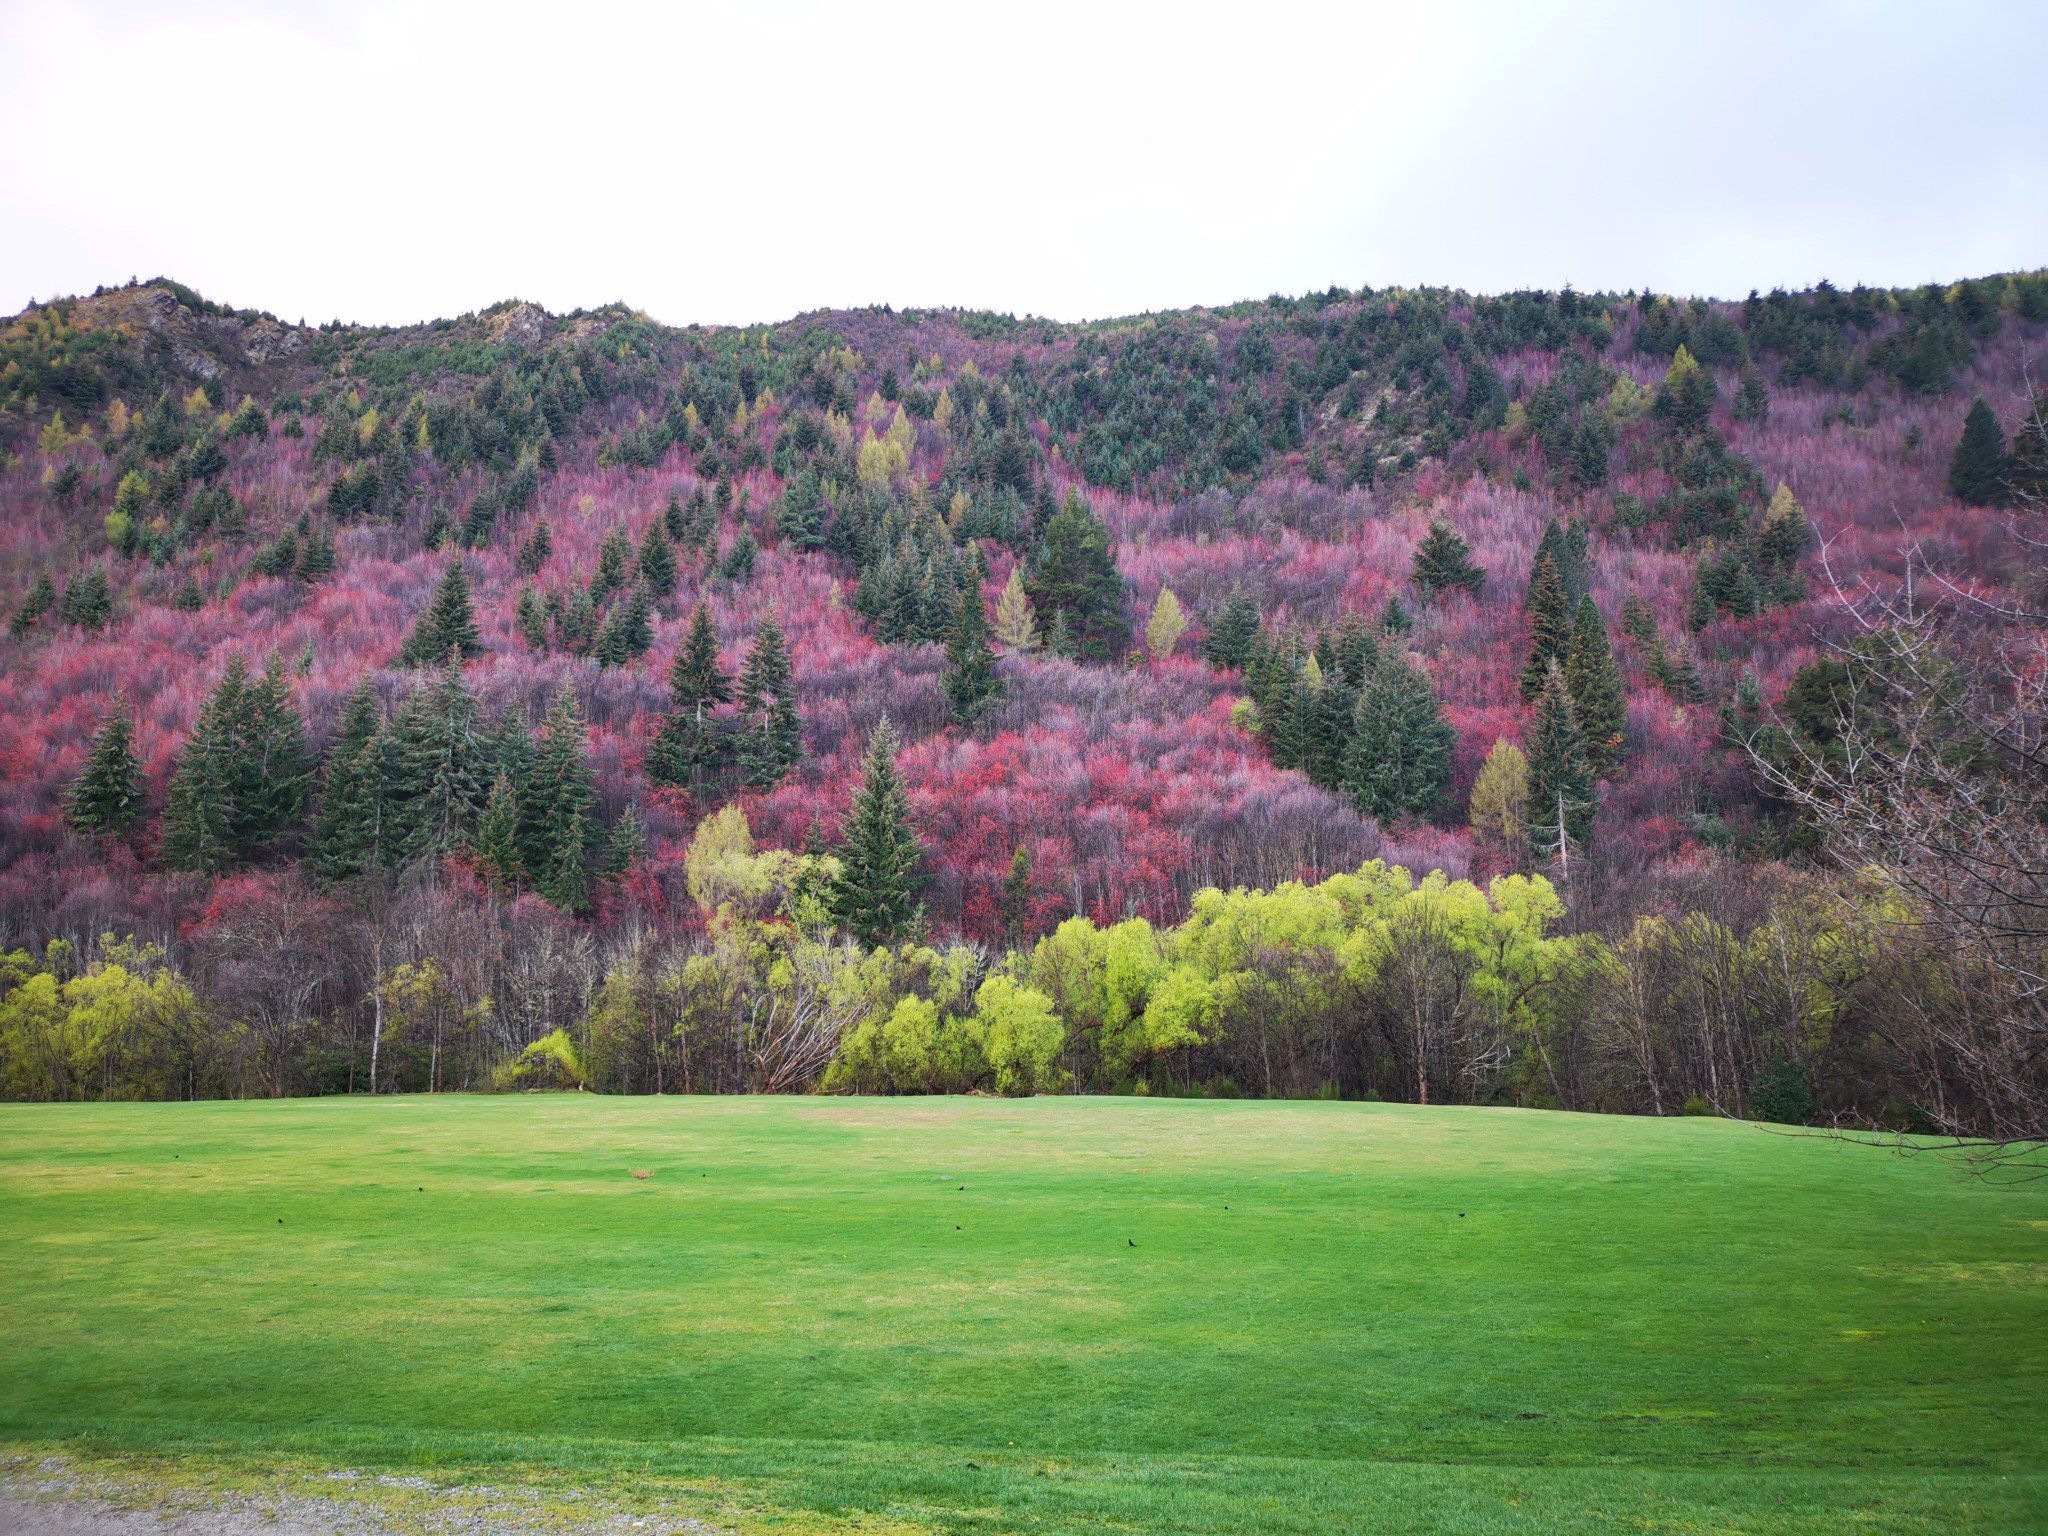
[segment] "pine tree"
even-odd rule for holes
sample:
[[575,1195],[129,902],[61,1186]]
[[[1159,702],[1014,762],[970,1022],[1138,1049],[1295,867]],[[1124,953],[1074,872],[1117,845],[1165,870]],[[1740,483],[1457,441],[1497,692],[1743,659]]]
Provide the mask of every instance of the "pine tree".
[[1124,582],[1116,564],[1109,534],[1077,491],[1069,490],[1061,508],[1041,530],[1024,587],[1039,618],[1066,619],[1065,634],[1078,659],[1101,662],[1112,660],[1127,635],[1123,609]]
[[977,547],[972,553],[966,577],[960,584],[954,620],[947,638],[948,671],[944,682],[956,725],[968,726],[1004,688],[995,674],[996,657],[990,646],[983,592],[986,570]]
[[707,603],[700,599],[693,611],[690,629],[671,666],[669,680],[671,703],[677,712],[702,712],[731,699],[731,681],[721,670],[718,644]]
[[1532,848],[1539,857],[1554,857],[1567,863],[1571,849],[1582,846],[1590,833],[1594,807],[1592,778],[1562,668],[1551,664],[1525,746],[1528,765],[1526,807]]
[[2041,511],[2048,502],[2048,386],[2036,390],[2015,432],[2008,468],[2008,488],[2011,496],[2025,506]]
[[1766,510],[1758,539],[1757,552],[1760,563],[1766,567],[1781,571],[1789,570],[1813,543],[1813,533],[1810,521],[1786,484],[1781,481]]
[[1014,566],[998,598],[993,629],[994,637],[1010,654],[1026,654],[1038,648],[1041,643],[1035,613],[1023,581],[1021,567]]
[[738,584],[752,580],[758,551],[758,545],[750,529],[742,527],[730,547],[718,573],[721,579]]
[[615,606],[607,617],[592,648],[592,656],[602,666],[610,668],[622,667],[646,654],[653,641],[652,620],[653,600],[645,583],[636,583],[626,601]]
[[672,489],[670,493],[662,515],[662,525],[673,545],[685,542],[689,525],[684,506],[678,492]]
[[766,791],[782,781],[801,761],[801,726],[795,708],[793,683],[787,651],[779,625],[772,614],[762,616],[741,674],[739,696],[742,714],[748,723],[740,745],[741,771],[750,788]]
[[1350,744],[1343,765],[1343,786],[1361,813],[1388,822],[1405,815],[1426,816],[1436,808],[1448,783],[1456,735],[1431,684],[1405,653],[1391,648],[1380,659],[1357,701]]
[[1717,390],[1712,375],[1703,370],[1688,348],[1681,344],[1677,349],[1671,367],[1658,391],[1654,409],[1683,434],[1694,433],[1708,426],[1717,397]]
[[83,769],[70,788],[65,803],[66,819],[73,828],[87,834],[126,834],[136,823],[144,810],[140,766],[133,752],[133,715],[124,696],[116,700],[95,737]]
[[625,587],[634,555],[630,541],[623,526],[614,526],[599,547],[596,567],[591,578],[588,589],[593,602],[600,603],[613,592]]
[[427,609],[423,612],[399,654],[398,665],[413,668],[442,667],[451,657],[458,663],[482,652],[480,633],[475,619],[467,573],[461,559],[451,559]]
[[538,520],[529,534],[519,547],[516,557],[516,567],[523,576],[534,577],[544,568],[552,554],[552,534],[550,525],[544,520]]
[[1574,618],[1555,559],[1547,552],[1538,555],[1525,599],[1525,614],[1530,646],[1520,684],[1523,700],[1531,702],[1541,693],[1551,662],[1562,662],[1569,654]]
[[548,639],[546,606],[536,587],[530,584],[522,587],[515,608],[515,627],[528,648],[537,653],[546,652]]
[[10,621],[10,634],[15,638],[20,638],[53,607],[56,601],[55,587],[48,570],[41,570],[38,574],[28,593]]
[[627,874],[644,861],[647,845],[646,832],[635,803],[629,802],[611,833],[606,870],[609,875],[616,878]]
[[1640,654],[1646,657],[1654,652],[1662,636],[1650,607],[1639,595],[1632,594],[1624,603],[1621,620],[1623,633]]
[[304,722],[295,705],[280,658],[274,653],[261,676],[243,690],[235,722],[235,779],[232,791],[232,829],[237,852],[244,857],[264,849],[296,828],[304,817],[315,767],[307,747]]
[[672,711],[651,744],[647,759],[648,771],[657,783],[699,788],[704,773],[713,767],[722,746],[723,727],[710,716],[716,706],[731,700],[731,682],[720,667],[718,643],[707,605],[700,599],[693,613],[690,630],[672,662],[668,680]]
[[1156,660],[1171,654],[1186,631],[1187,623],[1179,600],[1170,588],[1161,586],[1145,631],[1147,652]]
[[1619,766],[1626,720],[1626,691],[1624,681],[1613,658],[1607,628],[1590,594],[1580,600],[1564,671],[1589,770],[1596,779],[1607,777]]
[[518,848],[519,817],[516,791],[512,777],[508,773],[500,772],[477,825],[472,847],[477,869],[493,888],[502,892],[517,889],[524,881],[526,872]]
[[666,597],[673,591],[677,574],[677,562],[663,523],[657,519],[649,526],[639,551],[638,564],[640,576],[655,596]]
[[1948,485],[1957,499],[1971,506],[1999,506],[2006,499],[2007,457],[2005,440],[1997,418],[1981,395],[1970,407],[1950,468]]
[[532,873],[543,896],[565,912],[578,913],[589,905],[585,871],[594,838],[593,817],[595,794],[585,749],[587,733],[572,689],[564,682],[551,705],[531,771],[521,793],[519,850],[525,868]]
[[1220,670],[1243,670],[1260,632],[1261,622],[1258,608],[1250,597],[1237,592],[1227,599],[1211,621],[1203,643],[1203,657],[1210,665]]
[[1585,523],[1577,518],[1563,519],[1551,518],[1536,548],[1531,571],[1547,555],[1554,561],[1568,612],[1575,608],[1578,600],[1588,592],[1590,580],[1589,535]]
[[112,604],[109,574],[104,566],[94,565],[73,577],[67,584],[60,607],[60,618],[93,634],[105,628],[111,617]]
[[331,574],[337,562],[332,537],[323,529],[311,533],[301,548],[294,573],[295,579],[304,584],[314,584]]
[[922,883],[918,868],[925,850],[910,825],[910,801],[895,764],[898,739],[885,716],[872,733],[863,765],[863,780],[851,807],[838,853],[842,869],[833,891],[833,910],[865,947],[888,942],[910,925],[918,912],[913,900]]
[[345,705],[337,736],[323,767],[319,803],[308,860],[315,873],[332,881],[355,878],[388,866],[392,856],[386,824],[384,747],[389,743],[382,730],[381,712],[375,688],[366,676],[351,693]]
[[238,778],[236,730],[247,682],[246,664],[238,653],[229,657],[222,677],[204,704],[178,758],[168,789],[161,854],[167,867],[191,873],[212,874],[231,869],[236,861],[234,794]]
[[1741,371],[1740,384],[1737,396],[1731,408],[1731,413],[1737,420],[1760,423],[1767,419],[1769,411],[1769,393],[1760,371],[1753,365],[1745,365]]
[[1471,546],[1441,519],[1433,521],[1425,538],[1418,544],[1413,557],[1413,581],[1427,601],[1446,590],[1459,590],[1477,594],[1485,583],[1485,572],[1469,560]]
[[392,802],[392,843],[397,858],[405,862],[434,861],[465,848],[486,798],[490,764],[477,728],[477,705],[465,686],[460,667],[451,655],[432,684],[419,686],[407,700],[393,726],[386,795]]
[[1401,635],[1411,632],[1413,621],[1406,608],[1401,602],[1397,594],[1390,594],[1383,609],[1379,624],[1382,631],[1391,635]]

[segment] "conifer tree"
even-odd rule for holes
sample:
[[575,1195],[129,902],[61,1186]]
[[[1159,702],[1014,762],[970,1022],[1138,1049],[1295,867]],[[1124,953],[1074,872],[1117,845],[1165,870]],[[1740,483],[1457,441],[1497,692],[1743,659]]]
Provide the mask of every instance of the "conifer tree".
[[15,638],[20,638],[53,607],[56,601],[55,587],[49,572],[45,569],[39,572],[28,593],[10,621],[10,634]]
[[696,787],[717,757],[722,730],[710,716],[715,707],[731,700],[731,680],[721,671],[717,639],[706,603],[700,599],[693,612],[691,626],[670,667],[669,686],[672,711],[650,746],[647,769],[658,783]]
[[1379,624],[1382,631],[1391,635],[1401,635],[1411,632],[1413,625],[1413,620],[1397,594],[1390,594],[1383,609]]
[[1590,594],[1580,600],[1564,671],[1589,770],[1596,779],[1609,776],[1619,766],[1626,720],[1626,692],[1623,679],[1613,658],[1607,628]]
[[2048,503],[2048,385],[2036,390],[2023,417],[2016,428],[2008,463],[2007,488],[2011,498],[2034,510],[2042,510]]
[[592,648],[592,656],[602,666],[610,668],[623,667],[646,653],[653,641],[652,620],[653,600],[645,583],[636,583],[626,601],[615,606],[607,617]]
[[863,765],[863,779],[849,813],[838,854],[842,870],[832,892],[833,912],[865,947],[888,942],[906,929],[916,916],[915,895],[923,882],[918,869],[925,849],[910,826],[910,801],[895,764],[898,739],[885,716],[871,735]]
[[623,526],[614,526],[599,546],[596,565],[588,589],[593,602],[600,603],[613,592],[622,589],[626,584],[634,556],[632,547]]
[[1024,586],[1040,620],[1065,618],[1066,637],[1078,659],[1101,662],[1112,660],[1127,634],[1123,610],[1124,582],[1116,565],[1110,535],[1077,491],[1070,489],[1061,507],[1041,531]]
[[1537,556],[1525,600],[1525,615],[1530,647],[1520,683],[1523,699],[1532,703],[1541,692],[1552,661],[1562,662],[1569,654],[1574,619],[1556,561],[1548,551]]
[[610,834],[606,872],[615,878],[625,875],[644,861],[647,845],[647,836],[636,804],[630,801]]
[[667,597],[673,590],[677,574],[677,562],[663,523],[658,519],[650,524],[639,551],[638,567],[641,578],[656,597]]
[[1459,590],[1476,594],[1484,586],[1485,572],[1469,560],[1471,546],[1440,518],[1432,521],[1429,531],[1416,548],[1413,559],[1413,579],[1426,601],[1447,590]]
[[537,576],[547,563],[552,553],[552,532],[548,522],[543,519],[536,521],[530,533],[519,547],[516,557],[516,567],[521,574],[530,577]]
[[473,853],[478,871],[495,890],[505,892],[517,889],[523,882],[526,874],[518,846],[519,817],[515,785],[509,773],[500,772],[477,825],[473,843]]
[[726,581],[738,584],[752,580],[758,551],[758,545],[750,529],[742,527],[729,548],[726,556],[719,569],[719,576]]
[[335,569],[336,557],[331,536],[324,529],[311,532],[300,550],[294,575],[301,584],[313,585],[331,573]]
[[995,674],[996,656],[991,648],[983,594],[986,569],[977,547],[972,554],[965,579],[960,584],[955,617],[947,638],[948,671],[944,682],[956,725],[969,725],[1004,688]]
[[82,833],[119,835],[130,831],[144,811],[140,767],[133,750],[133,715],[124,696],[116,700],[95,737],[85,765],[66,796],[66,821]]
[[1014,566],[998,598],[993,629],[994,637],[1010,654],[1026,654],[1038,648],[1041,642],[1035,613],[1023,581],[1021,567]]
[[461,559],[451,559],[426,610],[421,615],[399,654],[399,665],[413,668],[442,667],[452,656],[458,664],[481,652],[480,632],[475,619],[467,573]]
[[1767,418],[1769,411],[1769,393],[1761,373],[1754,365],[1744,365],[1741,371],[1739,390],[1730,411],[1736,420],[1761,423]]
[[236,735],[247,682],[246,664],[238,653],[230,656],[221,678],[202,707],[177,761],[168,789],[161,853],[167,867],[191,873],[216,874],[233,867],[237,857],[234,796],[239,776]]
[[304,815],[315,768],[306,743],[304,722],[297,709],[280,658],[274,653],[261,676],[244,690],[235,725],[235,782],[233,788],[233,825],[237,852],[245,856],[260,850],[297,827]]
[[1448,783],[1456,735],[1431,684],[1405,653],[1392,647],[1381,656],[1357,702],[1349,747],[1343,763],[1343,786],[1361,813],[1386,822],[1405,815],[1426,816],[1436,808]]
[[1532,560],[1532,576],[1536,565],[1547,554],[1554,562],[1568,613],[1573,610],[1590,586],[1589,534],[1584,522],[1576,518],[1563,519],[1553,518],[1547,523]]
[[1621,621],[1623,633],[1642,655],[1647,656],[1653,653],[1662,635],[1649,606],[1639,595],[1631,594],[1624,602]]
[[1156,599],[1145,633],[1147,652],[1156,660],[1171,654],[1186,631],[1187,623],[1179,600],[1169,587],[1162,586]]
[[388,793],[393,804],[393,847],[403,862],[434,861],[465,848],[485,800],[490,767],[477,727],[477,704],[466,688],[459,664],[451,655],[434,681],[414,689],[394,724]]
[[1703,370],[1687,347],[1680,345],[1675,352],[1673,362],[1657,394],[1654,410],[1669,420],[1680,433],[1689,435],[1708,426],[1717,396],[1717,390],[1712,375]]
[[111,617],[112,603],[109,577],[105,566],[94,565],[75,576],[67,583],[60,608],[60,618],[93,634],[105,628]]
[[684,506],[679,493],[672,488],[662,515],[662,525],[672,544],[680,544],[685,541],[689,525]]
[[740,744],[741,771],[750,788],[770,790],[791,772],[801,759],[801,725],[796,712],[790,664],[782,633],[772,613],[761,618],[741,675],[739,696],[742,714],[748,722]]
[[1567,864],[1572,848],[1582,847],[1591,830],[1594,807],[1592,778],[1562,668],[1553,662],[1547,674],[1526,743],[1528,767],[1526,806],[1532,849],[1539,857],[1554,858]]
[[1496,740],[1474,783],[1468,807],[1468,820],[1476,836],[1495,840],[1519,854],[1527,843],[1528,760],[1520,748],[1506,739]]
[[525,868],[532,873],[543,896],[562,910],[577,914],[589,906],[585,869],[594,841],[594,788],[586,754],[586,729],[572,689],[564,682],[551,705],[531,771],[521,794],[519,850]]
[[1976,397],[1967,415],[1949,472],[1949,487],[1957,499],[1972,506],[2000,505],[2006,499],[2007,457],[2005,440],[1996,416],[1982,396]]
[[1203,657],[1210,665],[1220,670],[1243,670],[1260,632],[1260,616],[1256,605],[1248,595],[1236,593],[1226,600],[1210,623],[1203,645]]
[[316,873],[330,880],[344,880],[372,873],[393,862],[385,816],[388,763],[383,749],[387,747],[376,690],[366,676],[346,700],[337,736],[323,767],[318,807],[308,861]]
[[524,642],[533,651],[537,653],[546,651],[548,638],[546,606],[535,586],[529,584],[522,587],[515,608],[515,626]]

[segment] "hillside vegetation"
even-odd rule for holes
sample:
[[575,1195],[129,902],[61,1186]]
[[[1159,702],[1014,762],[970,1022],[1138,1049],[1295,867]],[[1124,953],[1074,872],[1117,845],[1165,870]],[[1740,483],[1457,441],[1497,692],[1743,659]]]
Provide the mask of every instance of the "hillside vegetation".
[[[1360,289],[1075,325],[966,311],[840,311],[742,328],[666,327],[621,306],[557,317],[523,302],[409,328],[284,324],[160,280],[33,307],[0,329],[0,945],[0,1078],[14,1097],[178,1096],[584,1080],[603,1088],[1144,1088],[1811,1115],[2008,1138],[2044,1129],[2036,652],[1999,686],[1946,682],[2039,642],[2027,507],[2048,481],[2048,429],[2029,383],[2048,324],[2048,277],[2036,272],[1906,290],[1774,292],[1731,303],[1642,295]],[[1936,635],[1880,614],[1908,580],[1956,610],[1935,669],[1898,637]],[[1871,742],[1906,763],[1912,794],[1845,781]],[[1983,826],[2003,816],[2011,861],[1954,872]],[[1887,843],[1903,805],[1939,780],[1941,813]]]

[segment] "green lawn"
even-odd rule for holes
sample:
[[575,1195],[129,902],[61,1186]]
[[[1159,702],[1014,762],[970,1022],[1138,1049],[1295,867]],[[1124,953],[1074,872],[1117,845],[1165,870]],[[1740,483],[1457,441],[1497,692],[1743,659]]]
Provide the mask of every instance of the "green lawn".
[[2048,1530],[2048,1182],[1993,1188],[1942,1159],[1728,1123],[1372,1105],[1131,1100],[609,1099],[573,1096],[0,1108],[0,1442],[478,1476],[511,1468],[611,1489],[694,1489],[764,1527],[998,1531],[1969,1532]]

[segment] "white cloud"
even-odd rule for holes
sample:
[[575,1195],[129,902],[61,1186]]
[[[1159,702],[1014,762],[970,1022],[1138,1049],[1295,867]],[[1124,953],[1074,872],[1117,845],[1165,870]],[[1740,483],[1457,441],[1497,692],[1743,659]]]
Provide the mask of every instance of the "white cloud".
[[0,98],[0,304],[165,271],[228,301],[297,316],[401,321],[464,311],[515,293],[563,309],[621,297],[669,321],[767,319],[834,303],[967,304],[1079,317],[1365,282],[1742,292],[1753,284],[1917,280],[2048,262],[2048,166],[2029,107],[2048,26],[2039,4],[1846,4],[1625,7],[1618,3],[1265,6],[436,5],[56,0],[0,10],[7,90]]

